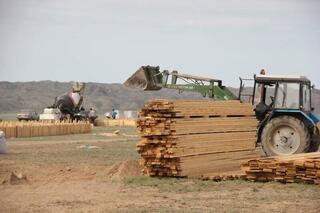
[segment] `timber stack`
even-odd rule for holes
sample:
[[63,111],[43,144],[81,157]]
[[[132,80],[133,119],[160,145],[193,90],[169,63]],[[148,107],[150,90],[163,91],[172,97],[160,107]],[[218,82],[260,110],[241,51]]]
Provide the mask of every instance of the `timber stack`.
[[12,138],[35,137],[48,136],[61,135],[74,134],[89,133],[92,131],[92,127],[90,123],[81,121],[77,122],[63,121],[39,121],[41,122],[35,121],[22,122],[12,121],[5,121],[0,123],[0,128],[5,134],[5,138]]
[[204,177],[237,172],[241,171],[240,166],[242,161],[258,157],[260,157],[255,148],[257,125],[258,124],[253,111],[253,107],[249,104],[244,104],[237,101],[188,100],[154,100],[146,102],[144,106],[141,110],[137,122],[137,128],[141,138],[140,142],[137,145],[137,150],[142,157],[141,162],[144,174],[151,176]]
[[320,152],[316,152],[312,153],[308,153],[298,154],[287,156],[280,156],[274,157],[253,159],[246,162],[242,164],[242,170],[245,171],[247,180],[256,181],[274,181],[286,183],[301,183],[299,182],[309,183],[320,184]]

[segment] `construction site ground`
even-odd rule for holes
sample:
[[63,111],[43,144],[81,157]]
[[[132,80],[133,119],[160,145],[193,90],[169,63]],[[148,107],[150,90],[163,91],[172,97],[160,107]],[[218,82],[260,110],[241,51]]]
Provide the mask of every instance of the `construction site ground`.
[[[320,205],[320,186],[305,184],[255,183],[240,180],[216,182],[182,178],[178,179],[172,178],[153,178],[141,176],[138,161],[139,156],[136,151],[135,146],[139,139],[136,134],[134,128],[118,127],[97,127],[90,134],[33,138],[7,139],[8,154],[0,155],[0,212],[318,212]],[[120,130],[119,134],[113,134],[115,130]]]

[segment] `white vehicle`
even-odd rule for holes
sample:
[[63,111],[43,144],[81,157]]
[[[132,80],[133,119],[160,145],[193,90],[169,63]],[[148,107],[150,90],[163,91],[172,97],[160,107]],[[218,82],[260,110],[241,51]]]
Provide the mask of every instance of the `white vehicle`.
[[39,120],[39,116],[38,113],[32,110],[28,109],[24,109],[20,111],[17,115],[17,119],[20,121],[24,120],[26,121],[30,121],[34,120],[38,121]]
[[61,118],[61,113],[59,109],[55,108],[45,108],[43,113],[41,114],[40,115],[40,120],[60,120]]

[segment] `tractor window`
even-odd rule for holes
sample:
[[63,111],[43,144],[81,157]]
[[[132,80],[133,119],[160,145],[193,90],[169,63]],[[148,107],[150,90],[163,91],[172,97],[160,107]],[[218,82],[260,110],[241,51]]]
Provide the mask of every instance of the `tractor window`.
[[[265,99],[264,103],[267,105],[273,104],[272,103],[272,98],[270,97],[274,97],[275,91],[275,86],[274,84],[270,85],[257,84],[256,87],[254,102],[255,106],[256,105],[261,102],[261,101]],[[263,88],[266,88],[266,94],[265,94],[262,92]]]
[[279,83],[277,90],[277,96],[275,102],[275,108],[298,109],[299,107],[299,91],[300,85],[297,83]]
[[310,87],[307,85],[303,85],[302,89],[303,93],[302,96],[303,94],[303,107],[305,111],[311,111],[310,98]]
[[275,95],[275,86],[274,84],[272,85],[268,85],[267,87],[266,94],[266,98],[265,102],[268,106],[269,105],[273,103],[272,97],[273,99]]

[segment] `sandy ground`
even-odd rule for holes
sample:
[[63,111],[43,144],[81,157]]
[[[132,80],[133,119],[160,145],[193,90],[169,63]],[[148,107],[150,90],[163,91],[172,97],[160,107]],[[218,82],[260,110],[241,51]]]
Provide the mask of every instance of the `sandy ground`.
[[138,157],[135,151],[135,144],[138,138],[130,136],[106,137],[88,137],[70,140],[66,137],[20,140],[8,140],[9,153],[5,155],[0,155],[0,212],[252,212],[256,211],[263,212],[319,212],[320,204],[320,187],[315,185],[267,183],[253,183],[242,181],[231,181],[221,182],[203,181],[194,179],[152,178],[140,176],[140,169],[137,161]]

